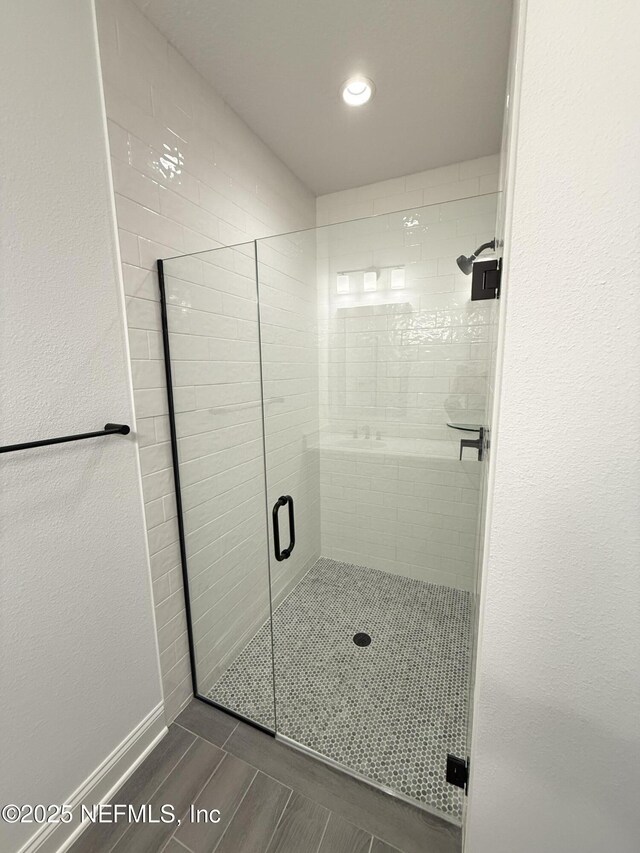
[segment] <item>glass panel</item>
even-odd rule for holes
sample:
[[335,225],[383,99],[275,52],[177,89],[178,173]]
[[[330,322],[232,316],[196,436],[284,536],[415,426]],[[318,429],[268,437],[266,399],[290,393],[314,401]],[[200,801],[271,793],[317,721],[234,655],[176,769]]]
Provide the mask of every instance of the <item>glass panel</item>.
[[[259,631],[269,632],[270,606],[264,488],[264,466],[257,297],[255,275],[255,243],[250,243],[164,261],[164,274],[175,411],[175,422],[191,619],[192,643],[199,694],[274,731],[275,727],[271,650],[270,640],[258,657],[245,659],[245,678],[235,678],[230,668]],[[163,552],[161,536],[154,557],[160,571],[173,568],[177,559],[172,547]]]
[[[276,715],[278,733],[377,783],[460,822],[463,792],[445,782],[446,753],[466,757],[473,600],[476,584],[476,546],[482,464],[469,452],[459,461],[460,438],[474,438],[446,424],[485,425],[491,302],[470,302],[471,279],[459,270],[455,258],[494,238],[496,198],[493,194],[257,241],[268,509],[277,506],[281,560],[276,558],[273,528],[270,532]],[[289,555],[288,497],[293,498],[296,543]]]
[[[198,693],[351,771],[460,823],[464,798],[461,791],[445,782],[446,754],[466,757],[468,747],[484,468],[471,451],[460,461],[460,440],[473,440],[488,423],[487,392],[495,358],[496,302],[470,302],[471,282],[455,261],[494,237],[497,195],[488,195],[274,237],[252,243],[164,261],[165,280],[193,647]],[[154,556],[160,574],[173,568],[176,554],[163,547],[160,526]]]

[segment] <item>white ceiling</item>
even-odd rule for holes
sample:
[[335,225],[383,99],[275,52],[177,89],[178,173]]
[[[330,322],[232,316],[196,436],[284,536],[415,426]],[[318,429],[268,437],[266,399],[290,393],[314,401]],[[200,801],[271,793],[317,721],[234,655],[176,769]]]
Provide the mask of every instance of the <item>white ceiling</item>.
[[[312,191],[322,194],[494,153],[499,150],[509,41],[511,0],[134,0],[140,8],[245,121]],[[372,102],[361,108],[346,107],[338,96],[342,82],[358,72],[373,79],[378,90]]]

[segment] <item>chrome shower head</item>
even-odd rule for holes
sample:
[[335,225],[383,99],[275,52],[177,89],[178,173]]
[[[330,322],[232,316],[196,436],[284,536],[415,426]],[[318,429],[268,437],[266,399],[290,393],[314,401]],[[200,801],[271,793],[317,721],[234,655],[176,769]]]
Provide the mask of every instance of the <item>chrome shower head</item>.
[[495,249],[495,239],[483,244],[479,247],[468,257],[463,255],[460,256],[455,260],[460,270],[466,275],[471,274],[474,262],[480,253],[487,249]]

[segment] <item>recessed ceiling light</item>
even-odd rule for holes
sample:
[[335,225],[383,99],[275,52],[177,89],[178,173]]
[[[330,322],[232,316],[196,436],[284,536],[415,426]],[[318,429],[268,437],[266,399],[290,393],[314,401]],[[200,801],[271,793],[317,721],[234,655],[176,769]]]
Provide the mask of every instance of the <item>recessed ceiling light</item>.
[[355,106],[365,105],[371,98],[374,92],[374,84],[370,79],[360,76],[356,76],[346,81],[341,89],[343,99],[348,105]]

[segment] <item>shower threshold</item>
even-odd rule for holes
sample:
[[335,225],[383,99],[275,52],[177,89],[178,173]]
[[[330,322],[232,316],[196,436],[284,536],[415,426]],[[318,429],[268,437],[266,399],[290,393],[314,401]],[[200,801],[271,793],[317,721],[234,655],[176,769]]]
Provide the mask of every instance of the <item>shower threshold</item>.
[[[464,794],[445,780],[446,754],[466,755],[467,707],[470,660],[471,596],[466,592],[321,557],[273,613],[274,664],[271,655],[271,623],[267,621],[205,697],[266,729],[274,729],[273,678],[275,673],[277,739],[392,795],[460,825]],[[366,632],[371,638],[369,645],[356,645],[353,635]]]

